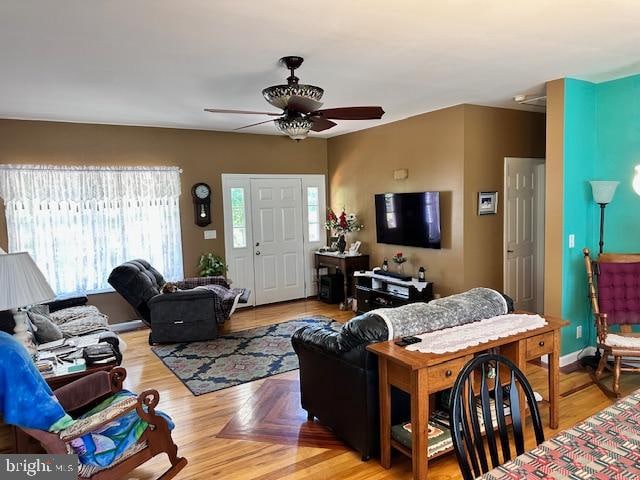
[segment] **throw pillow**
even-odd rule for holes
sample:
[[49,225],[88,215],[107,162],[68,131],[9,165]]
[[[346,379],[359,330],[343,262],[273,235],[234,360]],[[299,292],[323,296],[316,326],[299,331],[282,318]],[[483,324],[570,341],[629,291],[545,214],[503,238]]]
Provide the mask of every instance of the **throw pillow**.
[[48,307],[42,305],[38,305],[30,308],[27,312],[30,321],[33,326],[34,334],[38,343],[45,343],[62,339],[63,335],[60,329],[50,318],[48,312]]

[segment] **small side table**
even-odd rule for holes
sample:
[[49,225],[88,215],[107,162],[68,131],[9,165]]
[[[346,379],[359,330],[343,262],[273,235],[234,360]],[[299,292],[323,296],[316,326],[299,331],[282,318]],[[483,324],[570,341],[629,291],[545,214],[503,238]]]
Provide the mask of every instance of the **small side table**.
[[[361,254],[353,255],[334,253],[315,252],[315,267],[319,286],[320,275],[319,270],[323,267],[339,269],[342,273],[344,278],[344,301],[346,302],[353,284],[353,273],[360,270],[369,270],[369,255]],[[318,299],[320,292],[318,287]]]

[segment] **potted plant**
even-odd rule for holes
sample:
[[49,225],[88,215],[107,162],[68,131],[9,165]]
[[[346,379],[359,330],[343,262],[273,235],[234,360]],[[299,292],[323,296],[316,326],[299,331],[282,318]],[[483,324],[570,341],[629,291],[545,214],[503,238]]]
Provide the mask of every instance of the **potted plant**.
[[335,232],[339,237],[337,245],[340,253],[344,253],[347,244],[346,237],[348,233],[362,230],[365,227],[359,222],[355,213],[351,213],[347,214],[344,207],[343,208],[339,216],[329,207],[327,213],[327,220],[325,223],[326,230]]
[[226,266],[222,257],[212,252],[202,254],[199,260],[200,277],[218,276],[220,275],[224,276],[226,272]]

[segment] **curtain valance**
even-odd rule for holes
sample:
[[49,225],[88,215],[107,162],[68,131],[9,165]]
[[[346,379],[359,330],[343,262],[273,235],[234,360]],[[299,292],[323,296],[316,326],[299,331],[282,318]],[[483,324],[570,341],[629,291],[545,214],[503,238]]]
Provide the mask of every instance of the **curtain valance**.
[[33,165],[0,165],[0,196],[5,203],[30,201],[39,202],[65,202],[76,203],[90,201],[106,202],[127,200],[146,201],[157,199],[178,198],[180,194],[180,171],[178,167],[109,167]]

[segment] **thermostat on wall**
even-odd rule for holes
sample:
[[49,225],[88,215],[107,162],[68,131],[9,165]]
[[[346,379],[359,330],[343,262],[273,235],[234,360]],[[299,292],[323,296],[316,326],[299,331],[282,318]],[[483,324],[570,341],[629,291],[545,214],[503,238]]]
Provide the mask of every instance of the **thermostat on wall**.
[[204,233],[204,239],[207,240],[211,239],[215,239],[217,238],[217,234],[216,230],[205,230]]

